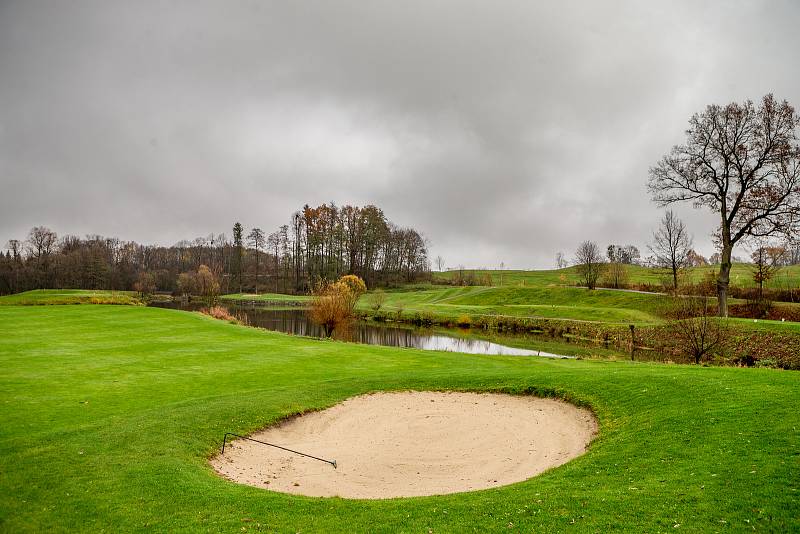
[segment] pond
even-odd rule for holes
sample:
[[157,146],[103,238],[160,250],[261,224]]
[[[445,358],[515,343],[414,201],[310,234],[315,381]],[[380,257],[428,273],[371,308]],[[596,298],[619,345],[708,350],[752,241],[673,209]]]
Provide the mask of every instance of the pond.
[[[337,328],[333,335],[334,339],[365,344],[455,352],[473,354],[522,356],[537,356],[553,358],[571,358],[573,357],[541,351],[512,347],[473,337],[466,333],[457,336],[455,330],[452,335],[437,331],[411,326],[360,321],[356,321],[346,328]],[[234,315],[242,313],[246,315],[250,326],[296,335],[324,338],[324,330],[309,320],[305,310],[301,308],[272,308],[267,306],[245,307],[227,304],[223,305]],[[199,303],[185,303],[177,302],[153,302],[152,306],[194,311],[204,307]]]

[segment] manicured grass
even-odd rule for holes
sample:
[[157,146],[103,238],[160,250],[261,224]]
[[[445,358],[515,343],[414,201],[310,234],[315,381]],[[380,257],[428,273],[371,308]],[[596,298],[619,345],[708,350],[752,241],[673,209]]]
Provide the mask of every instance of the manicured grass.
[[220,297],[221,300],[238,301],[252,301],[275,302],[310,302],[311,297],[306,295],[293,295],[274,293],[250,294],[236,293],[234,294],[227,294]]
[[[490,273],[493,285],[502,285],[532,287],[567,285],[577,285],[581,282],[574,266],[563,269],[545,270],[469,270],[464,272],[472,272],[480,276]],[[654,286],[660,286],[664,280],[669,279],[669,273],[662,269],[651,268],[638,266],[625,266],[629,278],[629,282],[633,284],[650,284]],[[800,287],[800,265],[781,268],[774,278],[766,283],[764,287],[778,289],[796,288]],[[755,287],[752,274],[752,265],[738,263],[733,265],[731,273],[731,284],[740,287]],[[700,282],[710,273],[718,272],[718,266],[710,265],[687,270],[685,274],[685,280],[694,283]],[[434,279],[451,279],[455,274],[454,270],[440,273],[432,272]]]
[[[395,291],[388,291],[382,309],[383,313],[394,314],[400,311],[405,318],[427,314],[437,319],[454,321],[463,316],[474,318],[489,316],[524,318],[539,318],[572,321],[586,321],[613,325],[630,324],[647,327],[664,323],[664,312],[669,306],[668,297],[658,294],[606,289],[587,290],[583,288],[550,286],[546,287],[482,287],[478,286],[464,287],[414,286]],[[779,333],[800,334],[800,323],[743,319],[732,319],[730,324],[740,332],[769,330]],[[362,312],[371,313],[369,295],[358,302]],[[775,303],[776,308],[795,309],[800,305],[793,303]],[[745,300],[729,299],[730,304],[743,304]]]
[[[749,331],[762,331],[779,332],[800,335],[800,323],[796,322],[785,322],[772,320],[735,318],[729,318],[727,321],[731,327]],[[798,351],[800,351],[800,339],[798,339]]]
[[[229,324],[188,312],[140,307],[104,306],[5,307],[0,307],[0,386],[3,392],[0,431],[0,530],[8,532],[59,531],[125,531],[434,532],[504,531],[543,532],[606,532],[613,529],[632,532],[708,532],[729,530],[798,531],[800,521],[800,374],[769,370],[465,355],[354,345],[287,336]],[[285,495],[231,483],[216,476],[205,461],[218,448],[223,432],[247,433],[290,414],[329,406],[351,396],[370,391],[403,389],[532,392],[559,396],[594,407],[601,424],[600,434],[586,455],[531,480],[503,488],[446,496],[378,501],[319,499]]]
[[[661,321],[655,313],[663,298],[658,295],[619,291],[596,290],[590,291],[580,288],[558,287],[459,287],[422,289],[415,291],[387,291],[384,307],[388,312],[402,309],[404,313],[431,313],[441,317],[457,318],[462,315],[492,315],[522,317],[535,317],[616,323],[650,324]],[[360,300],[361,309],[368,310],[369,297]]]
[[0,296],[0,305],[50,305],[73,304],[141,304],[134,291],[81,290],[71,289],[55,290],[49,289],[47,290],[35,290],[9,295]]

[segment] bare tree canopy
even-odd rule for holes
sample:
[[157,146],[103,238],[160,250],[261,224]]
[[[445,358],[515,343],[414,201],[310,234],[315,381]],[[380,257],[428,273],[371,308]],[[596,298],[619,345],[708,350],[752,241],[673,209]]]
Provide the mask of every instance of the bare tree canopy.
[[758,296],[759,300],[763,300],[763,289],[764,283],[774,278],[780,268],[786,254],[786,249],[782,247],[768,246],[759,246],[751,255],[752,262],[751,269],[754,281],[758,287]]
[[679,297],[674,300],[673,309],[670,314],[674,317],[667,327],[671,330],[678,349],[693,358],[696,364],[700,364],[704,357],[711,355],[714,351],[723,350],[728,342],[729,334],[729,326],[726,319],[718,319],[709,315],[710,302],[708,298]]
[[662,219],[658,228],[653,235],[653,242],[649,247],[654,256],[654,262],[656,266],[670,270],[672,281],[672,290],[677,293],[678,285],[678,276],[681,270],[688,266],[690,262],[690,257],[693,252],[692,247],[692,239],[688,233],[683,222],[669,209]]
[[704,206],[720,214],[719,240],[721,247],[721,259],[717,285],[720,316],[727,316],[727,293],[730,276],[732,248],[742,239],[792,233],[800,222],[800,152],[796,132],[800,119],[788,101],[778,102],[768,93],[757,108],[749,99],[742,104],[732,103],[725,106],[711,105],[691,118],[685,144],[676,146],[651,169],[648,185],[653,200],[663,205],[686,201],[693,202],[696,207]]
[[595,289],[598,280],[605,268],[603,256],[597,243],[590,241],[584,241],[579,246],[576,252],[576,256],[575,263],[577,272],[585,286],[590,289]]

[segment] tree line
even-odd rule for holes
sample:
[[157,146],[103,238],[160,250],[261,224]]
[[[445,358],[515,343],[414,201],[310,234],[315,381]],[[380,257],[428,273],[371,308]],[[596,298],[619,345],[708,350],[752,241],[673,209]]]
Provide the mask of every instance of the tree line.
[[321,282],[336,280],[344,275],[353,274],[363,279],[369,287],[416,281],[429,276],[427,244],[421,233],[414,229],[401,227],[389,221],[381,209],[375,206],[337,206],[332,203],[315,207],[305,206],[293,214],[289,222],[269,234],[257,227],[246,229],[238,222],[233,225],[231,239],[222,233],[179,242],[172,246],[147,245],[96,235],[59,237],[51,228],[35,226],[24,240],[10,239],[5,253],[0,252],[0,295],[35,289],[69,288],[160,291],[176,293],[185,291],[187,276],[181,277],[183,273],[197,273],[201,266],[206,266],[224,292],[260,292],[305,293]]

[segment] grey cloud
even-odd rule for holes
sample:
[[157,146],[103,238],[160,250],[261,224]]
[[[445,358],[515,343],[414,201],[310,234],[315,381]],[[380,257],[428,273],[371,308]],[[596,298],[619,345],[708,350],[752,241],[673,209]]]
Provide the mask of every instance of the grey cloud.
[[[800,12],[797,2],[720,1],[708,2],[434,2],[3,2],[0,7],[0,240],[23,236],[34,224],[47,224],[62,232],[97,232],[147,242],[166,243],[228,229],[236,219],[247,226],[276,227],[303,203],[378,203],[394,221],[421,229],[450,265],[549,266],[556,251],[570,252],[581,239],[645,244],[660,214],[643,189],[648,167],[681,138],[689,116],[709,103],[758,98],[769,91],[800,106],[800,74],[793,66],[800,41],[795,28]],[[714,216],[681,208],[702,251],[710,254]]]

